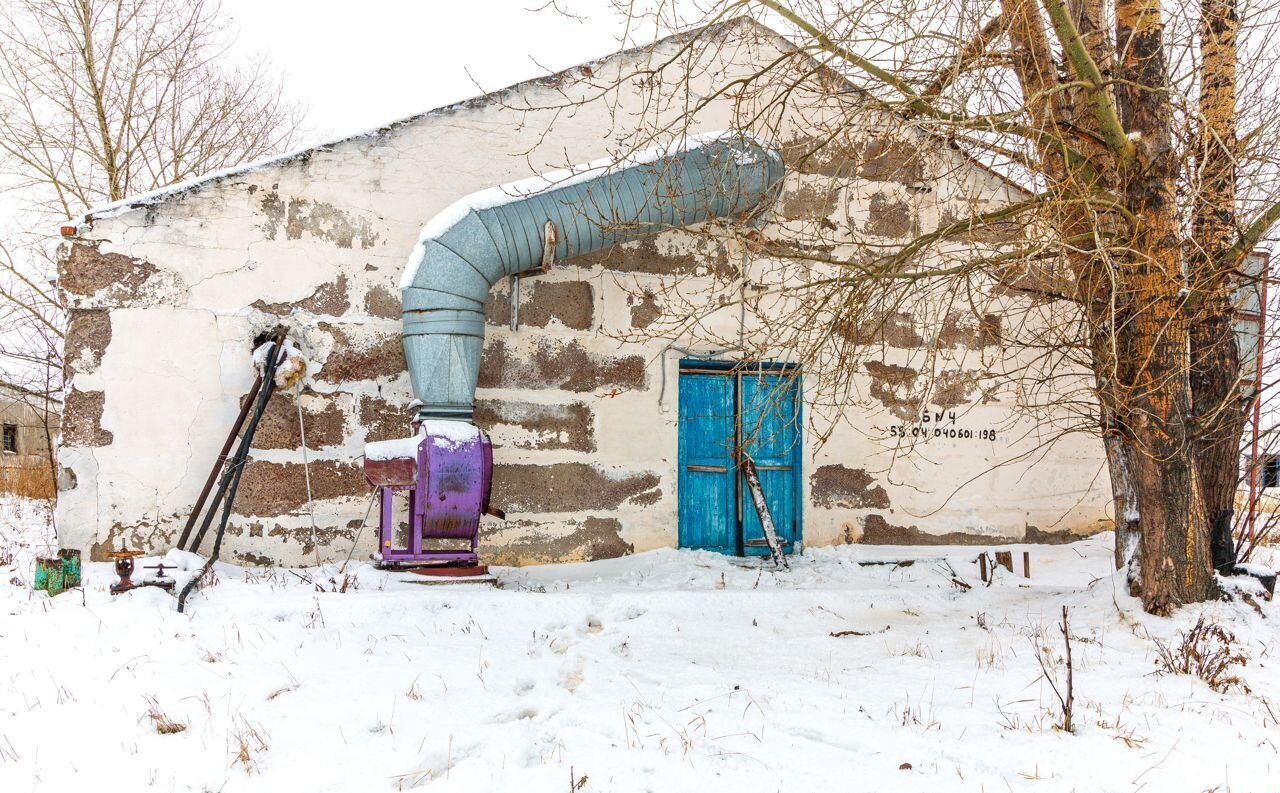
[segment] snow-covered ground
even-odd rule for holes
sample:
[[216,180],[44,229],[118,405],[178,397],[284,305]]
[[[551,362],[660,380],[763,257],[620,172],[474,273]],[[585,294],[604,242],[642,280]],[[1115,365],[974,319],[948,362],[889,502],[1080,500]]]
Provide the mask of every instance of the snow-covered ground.
[[[1146,617],[1110,572],[1109,534],[1063,547],[1031,547],[1032,579],[1002,573],[989,588],[979,583],[975,549],[855,547],[810,550],[781,572],[759,562],[670,549],[597,563],[496,570],[500,586],[421,586],[362,564],[348,568],[359,587],[331,593],[334,568],[287,571],[217,567],[217,584],[193,596],[189,614],[176,614],[172,597],[152,588],[111,598],[109,565],[86,564],[86,587],[51,599],[31,591],[24,553],[0,573],[0,791],[375,791],[419,788],[444,791],[728,791],[1272,791],[1280,789],[1280,604],[1217,603],[1189,609],[1171,621]],[[1250,661],[1239,673],[1252,691],[1217,694],[1195,676],[1155,675],[1156,639],[1173,641],[1204,612],[1236,633]],[[1057,699],[1041,673],[1037,647],[1048,647],[1059,685],[1065,681],[1058,621],[1069,606],[1074,666],[1075,733],[1059,731]],[[0,501],[0,551],[38,512]],[[954,585],[950,570],[973,588]]]

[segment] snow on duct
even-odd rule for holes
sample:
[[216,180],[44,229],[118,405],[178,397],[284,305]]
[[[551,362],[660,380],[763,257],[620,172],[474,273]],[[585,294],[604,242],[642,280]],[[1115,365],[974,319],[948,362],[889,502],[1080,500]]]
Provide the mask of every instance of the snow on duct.
[[484,335],[484,307],[488,291],[500,278],[540,267],[544,257],[544,228],[554,223],[554,259],[563,260],[661,232],[717,218],[749,219],[773,204],[785,173],[781,155],[771,145],[741,132],[717,132],[687,138],[616,161],[601,161],[473,193],[451,205],[425,225],[402,279],[403,344],[414,395],[420,403],[419,418],[471,420]]

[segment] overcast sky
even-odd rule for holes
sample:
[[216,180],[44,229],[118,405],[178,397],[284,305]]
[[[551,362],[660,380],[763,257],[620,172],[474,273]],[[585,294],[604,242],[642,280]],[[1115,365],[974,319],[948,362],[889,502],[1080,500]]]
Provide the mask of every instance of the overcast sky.
[[303,143],[312,143],[372,128],[400,118],[576,64],[618,50],[624,22],[604,0],[557,0],[559,8],[584,18],[580,22],[559,13],[544,0],[357,0],[223,0],[223,9],[238,27],[239,54],[265,53],[284,74],[287,94],[305,105],[313,132]]

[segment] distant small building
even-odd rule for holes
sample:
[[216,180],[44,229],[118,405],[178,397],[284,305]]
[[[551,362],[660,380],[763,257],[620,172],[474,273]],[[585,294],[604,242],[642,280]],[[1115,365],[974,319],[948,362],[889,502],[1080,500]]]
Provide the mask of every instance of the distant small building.
[[54,467],[53,453],[54,441],[59,426],[62,402],[58,399],[17,385],[0,383],[0,492],[43,498],[52,498],[55,492],[53,475]]

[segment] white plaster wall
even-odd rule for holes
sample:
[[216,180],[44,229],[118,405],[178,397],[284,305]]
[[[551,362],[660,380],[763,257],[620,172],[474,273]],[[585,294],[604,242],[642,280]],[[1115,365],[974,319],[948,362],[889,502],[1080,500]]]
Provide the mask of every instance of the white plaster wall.
[[[423,223],[461,195],[572,162],[586,162],[627,148],[642,114],[649,125],[677,116],[680,107],[654,108],[644,91],[631,85],[576,106],[646,58],[668,58],[678,45],[667,43],[650,52],[612,58],[561,79],[526,85],[499,98],[435,112],[370,135],[208,182],[154,204],[95,217],[80,239],[152,264],[158,270],[134,295],[71,296],[72,308],[110,310],[112,339],[97,367],[76,373],[69,388],[106,394],[101,426],[114,437],[109,446],[64,448],[61,459],[77,483],[59,496],[58,521],[66,543],[86,548],[125,541],[163,547],[185,518],[250,384],[250,338],[280,321],[253,303],[298,303],[343,276],[351,307],[337,316],[303,312],[284,320],[311,363],[309,387],[347,412],[345,441],[310,451],[310,461],[357,462],[367,435],[355,407],[363,397],[407,404],[411,397],[405,373],[334,383],[321,370],[335,347],[331,326],[370,346],[399,331],[399,319],[370,316],[363,307],[370,290],[396,288],[404,263]],[[954,532],[1020,538],[1027,525],[1080,532],[1104,526],[1106,501],[1100,446],[1082,436],[1057,446],[1048,462],[1005,464],[1034,449],[1027,425],[1015,423],[995,444],[940,439],[896,457],[886,435],[897,418],[861,403],[823,447],[805,454],[805,544],[817,545],[858,539],[868,514],[931,534]],[[525,352],[546,337],[577,341],[598,356],[642,355],[646,362],[646,386],[619,394],[576,393],[594,412],[596,452],[515,448],[513,430],[495,434],[501,463],[587,463],[616,475],[657,472],[662,493],[655,503],[627,502],[607,511],[623,525],[622,538],[637,551],[676,544],[677,359],[659,343],[627,348],[610,337],[629,328],[628,292],[656,276],[565,266],[544,277],[548,281],[590,279],[595,291],[594,326],[584,333],[553,326],[515,331],[490,326],[489,335]],[[817,507],[810,500],[811,472],[829,463],[866,470],[889,496],[889,509]],[[236,518],[243,531],[226,542],[236,559],[311,562],[304,539],[311,519],[301,510],[260,522],[292,531],[283,538],[251,535],[255,516]],[[988,174],[953,163],[930,197],[914,198],[925,223],[934,223],[950,192],[995,203],[1007,199],[1008,188]],[[693,79],[692,92],[700,95],[776,55],[776,42],[758,40],[726,51]],[[317,523],[335,532],[319,548],[322,558],[346,557],[353,523],[365,512],[365,496],[352,494],[317,502]],[[957,408],[963,428],[1010,427],[1013,401]],[[567,397],[559,390],[484,388],[479,397],[554,404]],[[722,100],[699,114],[696,131],[729,127],[734,108]],[[549,536],[584,516],[577,513],[541,513],[536,520]],[[863,217],[867,193],[845,195],[843,221]],[[297,463],[302,455],[294,450],[262,450],[254,460]],[[372,549],[372,529],[365,531],[358,556]],[[895,185],[867,185],[868,190],[899,190]],[[732,329],[736,313],[718,319]],[[679,234],[661,244],[681,245]]]

